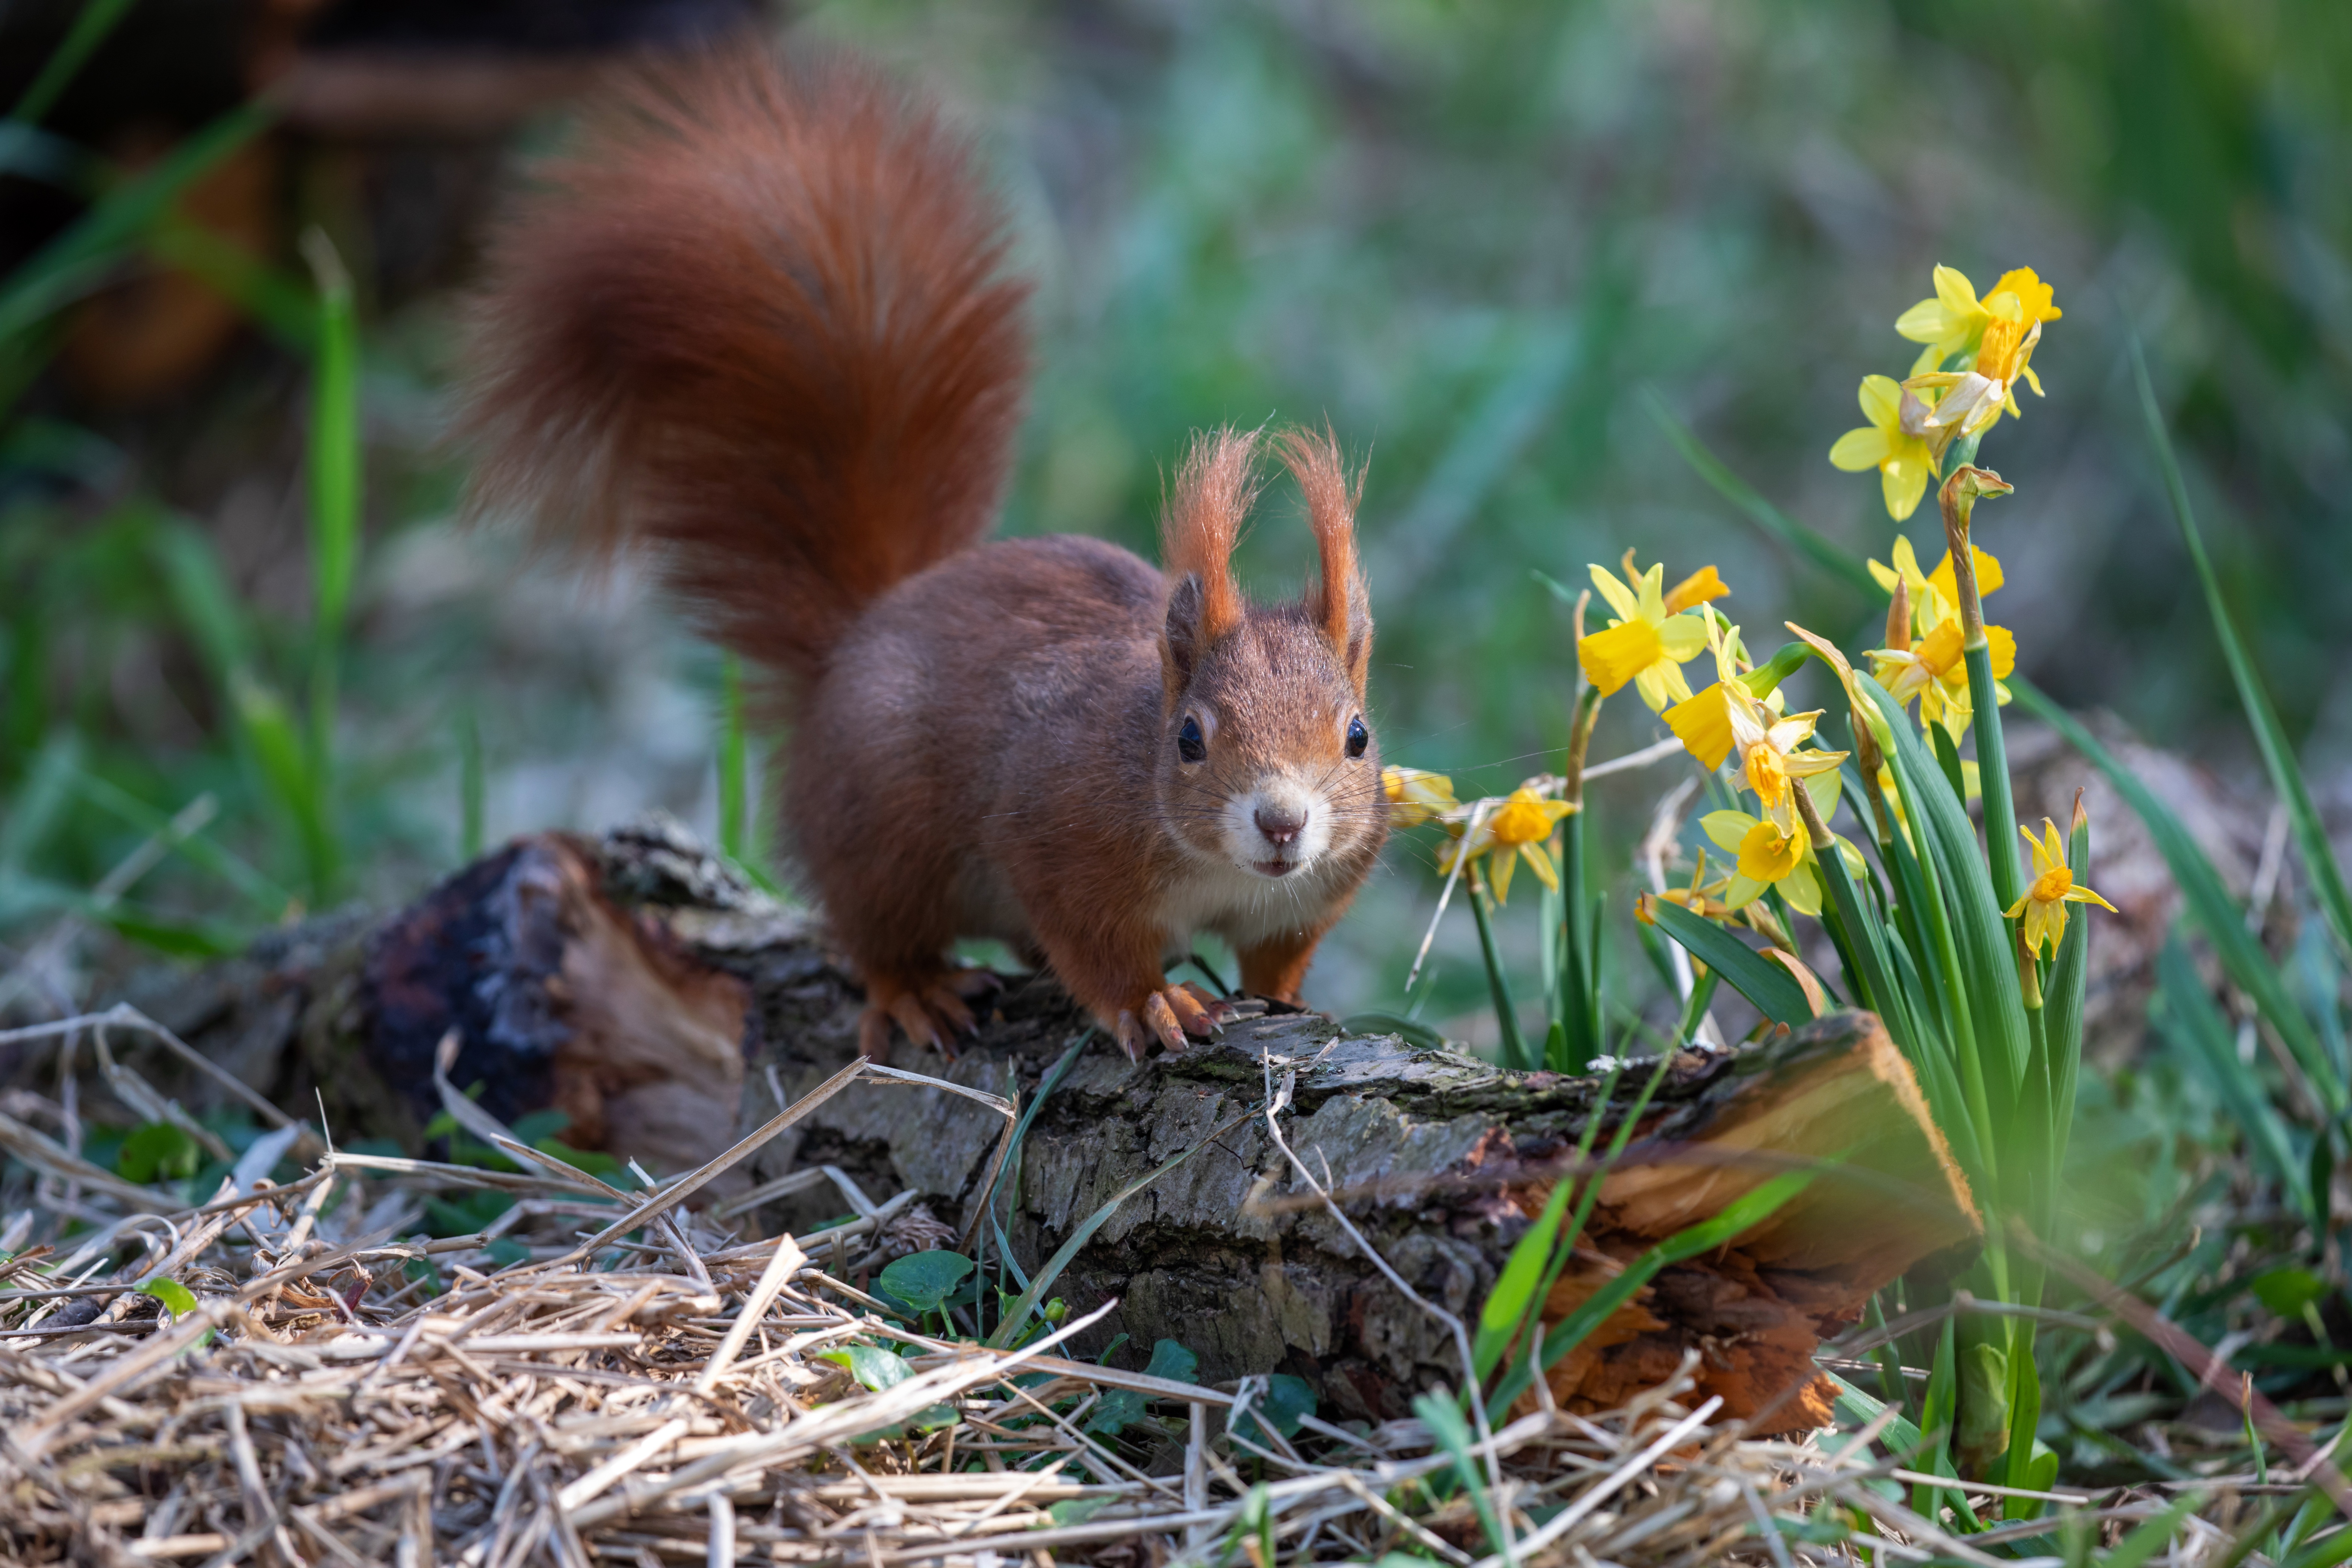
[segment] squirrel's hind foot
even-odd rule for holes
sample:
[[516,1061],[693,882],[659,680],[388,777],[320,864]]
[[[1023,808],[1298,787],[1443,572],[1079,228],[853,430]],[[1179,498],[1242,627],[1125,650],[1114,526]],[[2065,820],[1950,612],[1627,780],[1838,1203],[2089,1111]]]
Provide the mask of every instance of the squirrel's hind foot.
[[1184,1050],[1188,1037],[1206,1039],[1222,1036],[1223,1023],[1236,1016],[1229,1003],[1190,983],[1165,985],[1148,994],[1138,1009],[1121,1010],[1116,1030],[1120,1046],[1132,1061],[1141,1061],[1154,1040],[1171,1051]]
[[943,971],[909,983],[869,975],[866,985],[868,1002],[859,1019],[859,1047],[867,1059],[879,1061],[887,1058],[893,1024],[914,1043],[933,1047],[952,1061],[957,1056],[956,1038],[976,1035],[977,1026],[967,1002],[1002,989],[1003,981],[987,970]]

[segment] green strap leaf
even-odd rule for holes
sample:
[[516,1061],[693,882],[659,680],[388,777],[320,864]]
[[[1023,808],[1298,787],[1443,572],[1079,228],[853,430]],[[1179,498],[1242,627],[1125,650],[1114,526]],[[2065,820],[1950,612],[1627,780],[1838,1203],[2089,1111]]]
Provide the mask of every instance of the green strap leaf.
[[1799,556],[1875,601],[1885,596],[1859,557],[1774,506],[1726,466],[1675,416],[1654,388],[1643,388],[1643,405],[1690,467],[1710,486],[1750,520],[1760,531]]
[[2352,896],[2275,710],[2223,598],[2219,581],[2204,547],[2179,463],[2152,387],[2137,334],[2131,341],[2132,363],[2140,405],[2175,518],[2201,586],[2215,631],[2274,788],[2287,809],[2291,827],[2316,899],[2345,951],[2352,954]]
[[1719,927],[1675,903],[1653,900],[1653,913],[1662,930],[1713,969],[1772,1022],[1795,1027],[1810,1022],[1813,1015],[1803,993],[1794,978]]

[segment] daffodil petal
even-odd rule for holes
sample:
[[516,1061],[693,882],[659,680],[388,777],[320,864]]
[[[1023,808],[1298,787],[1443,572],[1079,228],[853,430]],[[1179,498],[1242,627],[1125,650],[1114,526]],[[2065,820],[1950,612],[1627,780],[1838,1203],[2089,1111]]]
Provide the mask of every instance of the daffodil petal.
[[1706,622],[1696,616],[1685,614],[1665,617],[1657,628],[1660,644],[1666,657],[1679,663],[1688,661],[1707,647]]
[[1874,426],[1884,431],[1898,427],[1902,392],[1899,384],[1893,378],[1880,374],[1871,374],[1863,380],[1858,390],[1858,401],[1864,416]]
[[1759,819],[1743,812],[1729,810],[1721,810],[1706,814],[1701,817],[1699,826],[1707,837],[1724,850],[1737,855],[1744,837],[1758,825]]
[[1895,330],[1906,339],[1932,345],[1944,335],[1946,310],[1940,300],[1923,300],[1903,311],[1895,323]]
[[1811,868],[1800,863],[1779,884],[1782,895],[1791,908],[1800,913],[1815,918],[1821,915],[1822,904],[1821,886]]
[[1933,279],[1938,300],[1951,315],[1966,318],[1983,313],[1983,310],[1970,280],[1957,269],[1939,264],[1934,268]]
[[1888,430],[1873,426],[1853,429],[1842,436],[1831,448],[1828,458],[1834,467],[1847,472],[1863,472],[1878,467],[1889,458],[1895,447]]
[[1638,602],[1634,592],[1604,567],[1596,563],[1589,566],[1589,573],[1597,590],[1620,620],[1632,620],[1638,614]]
[[1892,457],[1882,468],[1882,496],[1891,520],[1899,522],[1906,521],[1916,509],[1927,487],[1927,468],[1924,458]]

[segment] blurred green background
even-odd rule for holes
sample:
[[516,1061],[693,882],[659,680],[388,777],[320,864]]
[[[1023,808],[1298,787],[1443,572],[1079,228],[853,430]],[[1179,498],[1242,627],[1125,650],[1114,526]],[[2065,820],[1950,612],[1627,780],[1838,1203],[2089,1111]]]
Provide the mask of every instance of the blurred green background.
[[[1675,576],[1712,562],[1761,647],[1788,617],[1852,643],[1870,608],[1759,534],[1684,464],[1648,410],[1653,392],[1759,491],[1832,538],[1883,558],[1893,535],[1874,479],[1828,467],[1864,373],[1904,374],[1915,351],[1891,330],[1943,261],[1977,279],[2032,265],[2063,309],[2034,358],[2047,393],[1986,445],[2019,493],[1980,515],[1979,539],[2010,570],[1994,616],[2018,634],[2021,669],[2072,707],[2112,709],[2154,742],[2234,770],[2249,749],[2131,405],[2126,341],[2142,336],[2235,607],[2325,796],[2352,748],[2346,395],[2352,374],[2352,9],[2325,1],[1511,5],[1383,0],[1032,5],[962,3],[818,5],[768,27],[874,51],[939,91],[982,137],[1016,213],[1021,263],[1036,276],[1042,367],[1005,526],[1099,532],[1148,551],[1163,472],[1202,425],[1327,418],[1370,468],[1360,523],[1379,618],[1375,710],[1389,759],[1453,772],[1465,797],[1557,764],[1574,676],[1567,616],[1529,571],[1570,580],[1632,547]],[[467,838],[612,821],[655,804],[713,830],[719,665],[629,579],[583,587],[451,521],[463,469],[444,438],[473,236],[529,153],[560,140],[566,94],[610,36],[486,39],[481,17],[415,7],[398,26],[346,5],[299,25],[161,1],[131,7],[37,132],[6,127],[5,259],[27,266],[79,211],[265,83],[287,108],[230,165],[251,186],[209,251],[167,223],[141,229],[31,316],[8,316],[0,472],[0,937],[13,992],[63,1001],[122,956],[100,945],[40,946],[61,915],[194,952],[326,902],[400,900],[457,863]],[[317,347],[298,235],[317,229],[355,277],[364,518],[331,719],[309,743],[331,762],[332,867],[323,876],[287,822],[187,584],[192,538],[250,625],[250,662],[299,701],[317,663],[307,469]],[[1402,840],[1310,982],[1310,999],[1339,1011],[1392,1005],[1433,896],[1424,845]],[[175,380],[124,389],[124,295],[192,265],[239,300],[213,351]],[[437,57],[530,61],[465,113],[446,70],[425,110],[376,115],[325,68]],[[209,791],[218,806],[200,842],[101,905],[89,891],[166,816]],[[1243,556],[1261,594],[1290,592],[1311,553],[1278,490]],[[1672,765],[1595,786],[1605,866],[1621,868]],[[0,37],[0,100],[15,101],[74,15],[58,5]],[[1455,912],[1431,1018],[1484,1004],[1465,918]],[[159,42],[194,16],[241,27],[219,82]],[[1628,697],[1605,710],[1594,758],[1632,751],[1664,731]],[[725,7],[656,6],[652,36],[689,37]],[[1908,530],[1932,563],[1932,500]]]

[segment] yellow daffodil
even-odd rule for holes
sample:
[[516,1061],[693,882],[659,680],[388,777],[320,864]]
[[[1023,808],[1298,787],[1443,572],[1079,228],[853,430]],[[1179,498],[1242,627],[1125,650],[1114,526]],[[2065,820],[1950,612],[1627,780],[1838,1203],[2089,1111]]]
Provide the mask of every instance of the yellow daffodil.
[[1699,614],[1669,612],[1665,604],[1662,564],[1653,564],[1633,586],[1596,563],[1589,568],[1596,588],[1618,617],[1607,629],[1586,636],[1578,645],[1579,660],[1587,677],[1605,698],[1633,681],[1644,701],[1655,711],[1691,695],[1680,668],[1706,646],[1706,622]]
[[1912,369],[1914,376],[1939,370],[1950,355],[1978,350],[1992,313],[1991,300],[2006,292],[2017,300],[2021,312],[2036,323],[2060,319],[2063,313],[2053,304],[2053,290],[2029,267],[2003,274],[1986,300],[1979,300],[1970,280],[1957,269],[1938,265],[1934,270],[1935,298],[1922,300],[1903,313],[1895,325],[1899,335],[1927,345]]
[[1708,863],[1704,847],[1698,851],[1696,864],[1687,888],[1667,888],[1658,892],[1638,895],[1635,904],[1635,917],[1642,924],[1655,926],[1654,906],[1660,902],[1675,904],[1704,919],[1719,919],[1732,912],[1718,896],[1728,888],[1728,878],[1709,888],[1703,886]]
[[2093,903],[2115,912],[2115,907],[2086,886],[2076,884],[2065,858],[2065,847],[2053,822],[2045,817],[2045,836],[2038,841],[2031,829],[2021,825],[2020,833],[2031,848],[2034,879],[2025,893],[2005,912],[2010,919],[2022,916],[2025,946],[2054,958],[2065,931],[2068,903]]
[[1834,772],[1849,753],[1796,750],[1813,732],[1822,710],[1781,718],[1754,696],[1741,681],[1722,681],[1734,748],[1741,763],[1741,784],[1756,795],[1765,816],[1785,837],[1797,831],[1790,781]]
[[1742,812],[1727,810],[1708,813],[1699,826],[1710,839],[1735,857],[1736,868],[1721,895],[1722,906],[1734,912],[1744,909],[1775,886],[1792,909],[1817,917],[1822,908],[1822,891],[1811,847],[1803,830],[1784,833],[1775,823]]
[[1389,821],[1393,827],[1409,827],[1428,822],[1458,805],[1449,776],[1428,771],[1394,765],[1383,767],[1381,777],[1384,795],[1389,804]]
[[1728,596],[1730,590],[1721,578],[1716,566],[1709,564],[1687,576],[1664,594],[1664,607],[1667,616],[1675,616],[1718,598]]
[[[1911,610],[1911,631],[1906,645],[1871,651],[1872,675],[1902,704],[1920,698],[1922,725],[1942,723],[1956,742],[1972,719],[1954,570],[1948,550],[1933,573],[1922,574],[1907,537],[1898,536],[1891,552],[1892,566],[1874,560],[1868,563],[1874,579],[1892,594],[1899,582],[1906,589]],[[1990,625],[1985,627],[2000,702],[2009,701],[2007,688],[1999,686],[2015,668],[2015,637],[2005,628]],[[2002,585],[2005,577],[1998,559],[1971,544],[1980,598]]]
[[[1913,393],[1937,390],[1942,394],[1916,425],[1937,457],[1951,440],[1981,434],[2004,414],[2019,416],[2013,387],[2021,378],[2041,396],[2041,384],[2030,363],[2044,322],[2063,314],[2052,303],[2052,289],[2028,268],[2008,273],[1972,313],[1954,307],[1958,293],[1970,290],[1966,279],[1951,268],[1937,268],[1938,313],[1935,325],[1941,331],[1903,386]],[[1931,355],[1938,365],[1946,353],[1966,349],[1967,337],[1953,338],[1952,331],[1964,318],[1973,325],[1976,346],[1974,363],[1964,373],[1945,372],[1928,365]],[[1897,322],[1898,331],[1931,303],[1924,301]],[[1945,298],[1946,278],[1958,280],[1953,298]],[[1916,324],[1925,331],[1928,324],[1923,317]]]
[[[1729,701],[1722,682],[1717,681],[1670,708],[1663,715],[1670,730],[1684,744],[1686,751],[1711,770],[1721,767],[1735,743],[1729,715]],[[1759,700],[1778,718],[1785,700],[1777,689]]]
[[1572,803],[1544,797],[1530,786],[1521,785],[1480,821],[1475,829],[1440,857],[1440,869],[1450,874],[1456,860],[1487,858],[1491,887],[1497,905],[1505,903],[1517,863],[1523,859],[1545,885],[1557,890],[1560,881],[1545,843],[1560,819],[1579,809]]
[[[1908,536],[1898,535],[1891,550],[1892,565],[1873,559],[1866,563],[1875,582],[1891,595],[1898,581],[1907,585],[1914,626],[1922,633],[1958,616],[1958,596],[1954,566],[1948,549],[1933,573],[1922,573]],[[1980,601],[2005,584],[2005,574],[2000,563],[1991,553],[1971,544]]]
[[[1890,517],[1900,523],[1915,511],[1937,463],[1928,440],[1905,428],[1903,387],[1888,376],[1870,375],[1862,382],[1858,400],[1868,425],[1844,433],[1832,447],[1828,459],[1842,471],[1861,472],[1875,468],[1881,472],[1883,498]],[[1922,404],[1915,423],[1924,423],[1926,407]]]

